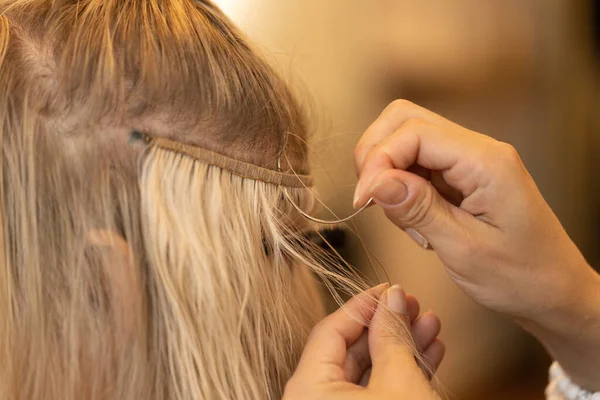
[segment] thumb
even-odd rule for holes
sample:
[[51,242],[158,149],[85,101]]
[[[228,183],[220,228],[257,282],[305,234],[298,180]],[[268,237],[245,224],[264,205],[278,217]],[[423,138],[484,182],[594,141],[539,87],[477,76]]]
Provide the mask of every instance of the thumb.
[[394,388],[402,391],[415,385],[430,388],[429,383],[415,359],[415,355],[418,354],[410,332],[410,324],[405,292],[398,285],[394,285],[381,296],[379,304],[369,328],[369,346],[372,363],[372,372],[368,387],[379,388]]
[[474,229],[473,216],[446,201],[428,181],[417,175],[403,170],[389,169],[374,178],[370,189],[370,193],[375,203],[382,207],[386,215],[391,221],[402,229],[406,229],[410,236],[422,245],[427,247],[424,237],[436,250],[462,239],[465,233]]

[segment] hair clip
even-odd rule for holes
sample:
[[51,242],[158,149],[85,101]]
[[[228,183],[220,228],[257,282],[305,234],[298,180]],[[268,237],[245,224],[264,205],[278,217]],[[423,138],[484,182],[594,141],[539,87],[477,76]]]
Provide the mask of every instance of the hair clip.
[[145,134],[140,131],[136,129],[134,129],[131,133],[129,139],[129,144],[141,141],[143,141],[147,143],[150,143],[152,139],[149,135]]

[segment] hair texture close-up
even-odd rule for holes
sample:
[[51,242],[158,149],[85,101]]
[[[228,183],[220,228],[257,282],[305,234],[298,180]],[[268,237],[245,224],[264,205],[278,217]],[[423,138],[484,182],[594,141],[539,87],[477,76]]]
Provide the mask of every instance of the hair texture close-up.
[[[155,140],[140,140],[134,132],[218,155],[220,159],[255,166],[269,174],[309,174],[306,147],[307,129],[303,112],[284,83],[213,3],[202,0],[0,0],[0,92],[1,160],[0,253],[0,399],[245,399],[279,399],[294,369],[309,330],[323,314],[317,279],[330,289],[352,293],[362,289],[359,279],[334,256],[305,240],[302,232],[310,227],[289,200],[308,213],[313,197],[304,185],[285,185],[245,174],[233,168],[159,145]],[[277,164],[284,144],[286,157],[280,172]]]

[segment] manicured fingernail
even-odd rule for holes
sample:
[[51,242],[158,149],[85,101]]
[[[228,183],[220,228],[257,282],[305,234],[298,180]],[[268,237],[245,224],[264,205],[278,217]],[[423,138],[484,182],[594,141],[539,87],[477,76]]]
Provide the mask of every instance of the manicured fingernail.
[[375,296],[381,298],[382,295],[385,294],[385,293],[389,287],[389,284],[387,283],[382,283],[369,289],[370,292]]
[[360,191],[360,187],[361,181],[359,180],[356,187],[354,195],[353,204],[354,209],[358,209],[360,207],[359,205]]
[[377,285],[373,287],[372,286],[372,290],[377,291],[379,291],[385,288],[387,289],[389,287],[389,283],[385,282]]
[[400,314],[407,314],[407,307],[405,293],[403,289],[398,285],[394,285],[388,290],[387,297],[387,304],[389,309],[394,312]]
[[370,191],[373,198],[378,204],[391,206],[400,204],[408,197],[408,189],[404,183],[393,179],[388,179],[374,185]]
[[409,238],[410,237],[420,246],[426,250],[429,246],[429,242],[418,232],[414,229],[413,228],[409,228],[404,231],[408,234]]

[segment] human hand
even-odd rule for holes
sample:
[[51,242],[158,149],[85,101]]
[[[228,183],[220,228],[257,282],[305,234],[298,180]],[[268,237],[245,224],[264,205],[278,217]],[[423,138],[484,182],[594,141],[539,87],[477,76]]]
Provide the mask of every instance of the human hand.
[[600,376],[590,374],[600,362],[600,278],[587,263],[541,195],[515,149],[509,145],[462,127],[434,113],[406,101],[396,101],[389,106],[367,130],[356,147],[355,160],[359,178],[354,206],[362,206],[370,196],[381,206],[390,220],[403,229],[414,229],[428,241],[445,265],[450,276],[462,290],[479,303],[492,309],[513,316],[540,339],[576,381],[577,377],[588,387],[594,389],[600,385]]
[[[316,400],[325,399],[364,400],[439,399],[415,360],[412,337],[414,337],[416,346],[422,348],[423,359],[427,364],[426,370],[435,371],[443,358],[445,348],[436,338],[439,333],[439,321],[432,313],[427,313],[418,318],[419,306],[415,298],[407,295],[397,286],[387,289],[387,285],[380,285],[353,298],[341,308],[321,321],[312,331],[296,371],[286,386],[283,400],[311,399]],[[367,330],[363,322],[370,322],[370,326]],[[412,319],[410,334],[407,327]],[[364,375],[371,375],[367,383]],[[372,373],[367,373],[372,365]]]

